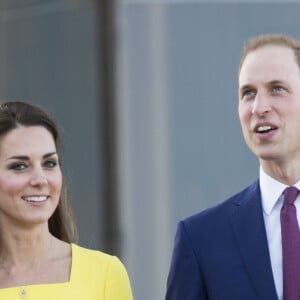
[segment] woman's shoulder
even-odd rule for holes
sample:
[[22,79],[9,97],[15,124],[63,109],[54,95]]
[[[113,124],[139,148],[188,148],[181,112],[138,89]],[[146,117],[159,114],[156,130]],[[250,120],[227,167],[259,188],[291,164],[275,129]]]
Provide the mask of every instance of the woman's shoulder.
[[73,253],[80,256],[85,257],[92,257],[104,259],[108,259],[108,260],[112,259],[113,256],[99,250],[88,248],[73,243],[72,245],[71,243],[72,251]]
[[[86,280],[89,282],[97,282],[97,284],[100,282],[105,283],[106,287],[111,294],[113,290],[120,288],[125,294],[131,295],[130,283],[127,271],[125,267],[118,257],[102,252],[102,251],[90,249],[79,246],[75,244],[72,244],[72,276],[75,281],[75,278],[80,279],[79,281]],[[97,281],[90,279],[97,278]],[[115,285],[119,286],[117,288],[113,286]]]
[[83,247],[76,244],[72,244],[72,252],[73,260],[77,262],[78,264],[88,266],[93,266],[93,270],[97,265],[101,265],[103,270],[104,265],[108,268],[119,269],[123,269],[124,267],[122,263],[119,259],[118,257],[109,254],[98,250]]
[[88,284],[95,283],[95,288],[99,288],[99,281],[105,286],[105,299],[120,299],[133,300],[129,277],[125,267],[118,257],[102,252],[102,251],[85,248],[72,243],[73,261],[74,265],[77,265],[77,273],[82,284],[82,280],[86,280]]

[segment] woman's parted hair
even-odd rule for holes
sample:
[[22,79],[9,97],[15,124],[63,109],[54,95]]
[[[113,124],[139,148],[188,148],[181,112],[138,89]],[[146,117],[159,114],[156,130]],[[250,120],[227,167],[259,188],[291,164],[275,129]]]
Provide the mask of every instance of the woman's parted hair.
[[[1,138],[12,130],[20,126],[28,127],[31,126],[41,126],[48,130],[53,137],[57,150],[61,147],[61,143],[57,126],[55,122],[49,114],[43,109],[37,106],[28,103],[17,101],[0,102],[0,144],[1,142]],[[50,218],[48,223],[50,232],[56,237],[66,242],[78,242],[78,234],[76,225],[74,220],[74,216],[67,195],[67,189],[64,179],[63,181],[62,188],[58,206]]]

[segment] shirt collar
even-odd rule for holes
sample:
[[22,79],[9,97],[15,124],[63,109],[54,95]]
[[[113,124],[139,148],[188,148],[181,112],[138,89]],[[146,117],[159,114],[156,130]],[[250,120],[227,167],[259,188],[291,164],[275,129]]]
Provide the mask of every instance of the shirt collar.
[[287,186],[287,185],[284,184],[278,181],[266,174],[262,167],[260,165],[260,179],[259,181],[262,200],[262,206],[265,214],[269,215],[276,204],[280,199],[280,197],[282,193]]

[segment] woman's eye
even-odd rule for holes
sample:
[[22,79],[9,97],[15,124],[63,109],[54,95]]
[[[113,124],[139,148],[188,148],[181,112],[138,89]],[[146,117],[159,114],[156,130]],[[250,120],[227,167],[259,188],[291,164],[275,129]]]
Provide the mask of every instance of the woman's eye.
[[24,163],[14,163],[8,167],[10,168],[8,169],[19,171],[23,170],[27,168],[27,165]]
[[44,167],[48,168],[50,168],[48,169],[53,168],[57,166],[57,161],[53,160],[48,160],[44,162]]

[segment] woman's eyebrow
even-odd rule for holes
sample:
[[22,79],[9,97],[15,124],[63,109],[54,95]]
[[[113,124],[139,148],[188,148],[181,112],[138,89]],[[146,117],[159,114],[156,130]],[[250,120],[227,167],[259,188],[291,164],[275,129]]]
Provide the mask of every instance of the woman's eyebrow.
[[[14,155],[16,156],[12,156],[8,158],[6,159],[8,160],[12,159],[23,160],[30,160],[29,156],[23,155]],[[51,152],[49,153],[48,153],[44,155],[43,154],[43,159],[50,157],[53,155],[57,154],[57,152]]]

